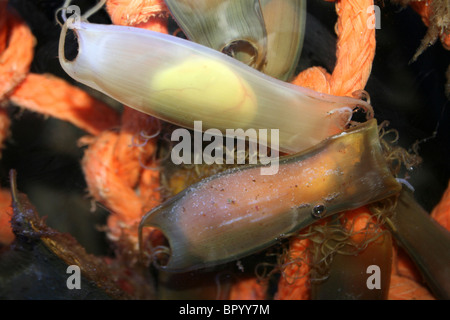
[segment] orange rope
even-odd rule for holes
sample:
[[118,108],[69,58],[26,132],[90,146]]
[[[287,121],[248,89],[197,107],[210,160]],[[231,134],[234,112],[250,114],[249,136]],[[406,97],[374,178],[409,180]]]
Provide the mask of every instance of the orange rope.
[[264,300],[265,298],[266,286],[260,284],[256,278],[250,277],[248,278],[244,278],[238,281],[236,284],[232,285],[228,299],[231,300]]
[[1,157],[1,150],[3,149],[5,140],[6,140],[9,135],[10,121],[9,117],[5,109],[1,108],[0,109],[0,159]]
[[289,247],[289,255],[285,262],[289,264],[287,266],[282,272],[282,276],[278,284],[278,290],[274,298],[277,300],[310,300],[310,287],[309,276],[310,270],[308,252],[308,248],[310,245],[310,241],[306,239],[301,239],[294,237],[290,240]]
[[422,286],[417,282],[407,277],[402,276],[397,274],[391,274],[390,287],[388,298],[390,300],[434,300],[434,298],[426,288]]
[[15,237],[12,231],[11,227],[10,222],[13,212],[11,205],[12,200],[10,191],[5,189],[6,190],[0,190],[0,249],[2,245],[8,245],[12,243]]
[[95,135],[116,125],[119,123],[119,115],[108,106],[94,99],[81,89],[70,85],[65,81],[50,75],[40,75],[30,73],[15,89],[14,93],[11,95],[10,100],[18,105],[42,114],[56,117],[62,120],[68,121],[80,128],[90,133]]
[[338,17],[335,29],[338,37],[337,44],[337,61],[332,74],[328,74],[324,68],[318,67],[312,67],[300,73],[293,81],[293,83],[300,86],[309,87],[317,91],[334,95],[349,96],[355,91],[364,89],[371,72],[372,64],[374,58],[376,45],[375,38],[375,29],[368,28],[367,24],[374,15],[374,10],[367,14],[367,8],[373,5],[373,0],[342,0],[336,2],[336,10]]
[[127,25],[151,30],[164,33],[167,33],[167,19],[169,15],[169,11],[166,5],[163,1],[147,0],[136,1],[122,0],[108,0],[107,5],[107,10],[114,24],[121,25]]
[[109,236],[116,240],[125,236],[135,245],[137,244],[137,228],[143,214],[158,204],[160,198],[157,189],[159,185],[159,174],[158,170],[145,169],[142,165],[151,162],[156,147],[154,139],[139,147],[132,145],[134,139],[139,136],[140,131],[149,129],[151,122],[147,121],[151,117],[126,107],[122,119],[122,126],[120,132],[104,131],[96,138],[86,151],[82,164],[90,194],[97,200],[110,209],[112,215],[108,218]]
[[[24,80],[27,74],[33,58],[34,38],[29,29],[18,15],[12,12],[6,8],[6,2],[2,2],[0,11],[1,17],[4,22],[4,27],[0,29],[1,39],[4,39],[2,47],[3,47],[3,52],[1,52],[0,65],[0,101],[4,100],[7,95],[10,94],[17,85]],[[6,47],[5,39],[8,39],[8,46]]]
[[433,300],[435,299],[428,289],[424,285],[422,276],[412,261],[401,248],[393,248],[393,258],[390,288],[388,298],[390,300]]

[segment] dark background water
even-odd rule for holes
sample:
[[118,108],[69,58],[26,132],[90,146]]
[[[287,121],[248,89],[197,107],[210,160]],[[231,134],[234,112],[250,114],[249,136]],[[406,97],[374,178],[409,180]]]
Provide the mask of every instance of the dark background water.
[[[424,163],[409,174],[418,201],[428,212],[438,203],[450,179],[450,112],[444,90],[446,81],[445,72],[450,62],[449,53],[438,43],[428,49],[413,63],[409,63],[427,30],[420,18],[413,10],[393,5],[388,1],[377,3],[381,9],[381,29],[377,30],[377,49],[372,71],[367,87],[378,123],[388,119],[393,127],[400,133],[400,145],[408,149],[415,142],[423,139],[419,151]],[[77,139],[86,134],[68,123],[22,110],[15,106],[8,106],[13,121],[11,138],[7,142],[0,164],[2,187],[8,187],[7,175],[10,168],[17,169],[19,189],[28,195],[42,217],[48,215],[47,224],[61,231],[71,233],[90,253],[105,254],[109,252],[103,235],[96,227],[105,223],[108,212],[99,206],[92,212],[80,163],[84,150],[77,146]],[[30,26],[37,41],[34,60],[30,71],[37,73],[52,73],[75,84],[62,70],[57,59],[57,48],[60,29],[54,19],[55,10],[65,1],[57,0],[10,0],[10,5],[16,8]],[[304,48],[298,70],[315,65],[325,66],[331,72],[335,62],[335,37],[333,29],[336,17],[333,3],[316,0],[309,0],[308,5],[308,16]],[[110,23],[106,12],[99,12],[89,21],[101,23]],[[92,1],[72,1],[85,12],[92,5]],[[430,139],[436,129],[436,135]]]

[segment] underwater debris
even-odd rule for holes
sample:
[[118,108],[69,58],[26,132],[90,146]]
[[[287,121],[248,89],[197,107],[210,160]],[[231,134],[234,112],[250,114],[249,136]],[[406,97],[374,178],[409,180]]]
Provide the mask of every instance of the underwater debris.
[[[25,195],[18,192],[16,183],[15,172],[11,170],[11,186],[13,215],[11,221],[12,228],[16,238],[7,251],[3,251],[0,261],[0,299],[7,299],[93,299],[128,299],[128,295],[118,287],[104,260],[86,253],[85,249],[70,235],[61,233],[47,226],[44,221],[38,214]],[[80,290],[68,290],[67,281],[69,276],[66,271],[69,266],[79,266],[81,273]]]
[[410,5],[420,14],[425,25],[428,26],[428,30],[415,54],[411,60],[413,63],[428,47],[432,46],[440,37],[443,46],[448,50],[450,50],[450,2],[447,0],[392,0],[404,6]]

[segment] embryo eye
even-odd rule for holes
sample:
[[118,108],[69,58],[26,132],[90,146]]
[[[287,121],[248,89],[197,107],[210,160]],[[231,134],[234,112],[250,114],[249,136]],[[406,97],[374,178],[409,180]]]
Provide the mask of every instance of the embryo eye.
[[325,215],[326,211],[326,209],[325,205],[321,204],[318,204],[312,208],[312,213],[313,217],[317,218],[321,218]]

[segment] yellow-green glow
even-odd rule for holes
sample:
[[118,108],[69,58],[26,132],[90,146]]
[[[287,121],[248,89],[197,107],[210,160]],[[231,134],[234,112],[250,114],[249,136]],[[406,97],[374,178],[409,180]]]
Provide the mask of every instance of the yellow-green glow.
[[163,100],[168,104],[183,105],[184,108],[189,108],[193,113],[199,112],[204,116],[211,116],[220,117],[223,113],[232,114],[244,123],[251,121],[256,113],[257,107],[257,99],[254,93],[248,84],[228,67],[218,62],[208,59],[187,59],[187,60],[170,68],[164,70],[153,76],[151,87],[154,97],[160,95]]

